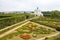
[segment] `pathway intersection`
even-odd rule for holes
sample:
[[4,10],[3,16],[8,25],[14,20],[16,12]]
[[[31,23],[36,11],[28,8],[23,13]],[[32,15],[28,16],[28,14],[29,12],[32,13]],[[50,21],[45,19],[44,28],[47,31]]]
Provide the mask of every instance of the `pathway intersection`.
[[[0,39],[1,38],[11,33],[17,29],[29,23],[31,21],[28,21],[36,18],[37,18],[39,17],[35,17],[33,18],[29,18],[31,19],[24,20],[23,24],[20,25],[4,33],[0,35]],[[39,39],[35,39],[38,40],[43,40],[47,37],[49,37],[47,38],[55,36],[59,34],[60,34],[60,32],[57,32],[57,33],[50,35],[43,37]],[[54,30],[55,30],[55,29],[48,27],[47,28]],[[41,25],[37,23],[35,23],[41,26],[45,26],[43,25]],[[3,29],[4,30],[7,28]],[[33,21],[33,23],[34,23],[34,22]]]

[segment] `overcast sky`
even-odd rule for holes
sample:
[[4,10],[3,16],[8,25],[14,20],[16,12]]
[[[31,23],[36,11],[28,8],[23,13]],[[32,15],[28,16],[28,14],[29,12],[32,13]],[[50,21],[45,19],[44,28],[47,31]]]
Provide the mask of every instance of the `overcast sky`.
[[50,10],[60,10],[60,0],[0,0],[0,11],[31,11],[35,9],[37,8],[35,7],[37,7],[41,8],[39,9],[43,11]]

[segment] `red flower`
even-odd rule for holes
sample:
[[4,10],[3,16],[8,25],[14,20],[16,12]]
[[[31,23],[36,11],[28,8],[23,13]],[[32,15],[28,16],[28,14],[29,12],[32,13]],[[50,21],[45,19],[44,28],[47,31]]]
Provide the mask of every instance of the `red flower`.
[[21,38],[25,39],[29,39],[31,37],[28,35],[21,35]]

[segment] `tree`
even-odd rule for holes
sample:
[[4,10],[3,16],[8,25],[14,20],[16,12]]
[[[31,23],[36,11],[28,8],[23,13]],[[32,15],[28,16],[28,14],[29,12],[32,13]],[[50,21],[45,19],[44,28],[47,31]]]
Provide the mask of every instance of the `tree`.
[[51,12],[53,18],[54,17],[60,17],[60,11],[56,10],[55,10]]

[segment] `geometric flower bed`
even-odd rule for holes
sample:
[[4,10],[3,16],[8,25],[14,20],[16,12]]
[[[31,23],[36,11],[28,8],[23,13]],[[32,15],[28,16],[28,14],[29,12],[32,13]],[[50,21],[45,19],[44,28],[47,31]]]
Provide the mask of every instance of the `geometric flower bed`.
[[57,31],[60,31],[60,20],[59,19],[49,18],[39,18],[31,20],[32,21],[40,24],[45,25],[49,27],[55,28]]
[[[41,37],[45,37],[44,36],[57,32],[54,30],[52,30],[45,27],[43,27],[34,23],[31,22],[21,27],[16,30],[14,30],[16,31],[12,33],[12,36],[11,35],[7,35],[9,36],[13,37],[9,39],[10,38],[6,37],[7,39],[2,38],[5,40],[34,40],[36,37],[36,39]],[[2,39],[1,38],[1,40],[2,40]]]

